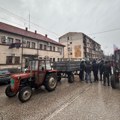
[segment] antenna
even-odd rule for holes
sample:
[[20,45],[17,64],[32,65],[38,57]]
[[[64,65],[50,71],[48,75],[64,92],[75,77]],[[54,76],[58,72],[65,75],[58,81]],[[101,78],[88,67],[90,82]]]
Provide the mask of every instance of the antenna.
[[30,9],[29,11],[29,31],[30,29]]

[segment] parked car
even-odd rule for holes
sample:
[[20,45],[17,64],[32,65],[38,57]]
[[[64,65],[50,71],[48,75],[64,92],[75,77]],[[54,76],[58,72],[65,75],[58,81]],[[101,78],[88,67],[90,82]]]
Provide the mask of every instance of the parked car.
[[10,76],[13,74],[20,73],[20,69],[16,68],[7,68],[3,69],[0,69],[0,84],[9,84],[10,82]]
[[10,75],[11,75],[10,71],[6,69],[2,69],[1,71],[0,69],[0,84],[9,84],[10,82]]

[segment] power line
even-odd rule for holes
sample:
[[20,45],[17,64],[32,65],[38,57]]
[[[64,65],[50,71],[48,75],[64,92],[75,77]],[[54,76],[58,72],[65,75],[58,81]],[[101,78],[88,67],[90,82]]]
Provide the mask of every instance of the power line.
[[[14,17],[15,17],[20,20],[25,22],[30,23],[33,25],[37,27],[37,28],[41,28],[44,29],[44,30],[49,32],[53,34],[58,37],[59,35],[60,37],[60,35],[43,27],[35,23],[31,22],[31,21],[24,18],[18,15],[17,15],[10,11],[4,8],[3,8],[0,6],[1,9],[5,11],[3,12],[6,12],[7,15],[11,15],[10,14]],[[116,29],[112,29],[104,31],[93,33],[87,34],[89,35],[102,34],[108,32],[116,31],[120,30],[120,28],[114,28]],[[29,23],[29,28],[30,26],[30,25]],[[4,19],[3,17],[2,19]],[[30,17],[30,16],[29,15],[29,17]],[[7,21],[8,21],[8,20],[7,19]],[[16,24],[17,24],[17,23],[16,22]],[[24,24],[25,24],[25,23],[24,22]],[[20,25],[20,24],[19,23],[19,25]]]
[[31,24],[38,27],[39,28],[45,29],[44,30],[49,32],[57,36],[60,36],[58,34],[43,27],[28,20],[22,17],[17,15],[10,11],[4,8],[3,9],[0,5],[0,8],[6,12],[6,14],[10,15],[10,14],[15,17],[17,17],[17,19],[21,20],[28,23],[30,22]]
[[120,28],[116,28],[114,29],[107,30],[105,31],[99,32],[88,34],[89,35],[100,34],[113,31],[117,31],[120,30]]

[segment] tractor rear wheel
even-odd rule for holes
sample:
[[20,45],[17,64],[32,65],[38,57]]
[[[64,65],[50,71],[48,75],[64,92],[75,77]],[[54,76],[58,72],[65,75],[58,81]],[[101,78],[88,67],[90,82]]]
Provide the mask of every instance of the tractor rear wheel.
[[71,74],[68,74],[68,81],[69,83],[73,83],[74,81],[74,77],[73,73],[69,73]]
[[13,92],[11,89],[11,88],[10,84],[9,87],[8,85],[5,91],[6,96],[11,97],[12,97],[16,96],[17,92]]
[[51,73],[53,74],[49,74],[46,76],[45,85],[46,90],[50,92],[51,91],[55,90],[55,89],[57,85],[57,78],[56,74]]
[[22,88],[21,87],[20,93],[19,91],[18,97],[21,102],[25,102],[29,100],[30,99],[32,95],[32,91],[31,87],[27,86]]

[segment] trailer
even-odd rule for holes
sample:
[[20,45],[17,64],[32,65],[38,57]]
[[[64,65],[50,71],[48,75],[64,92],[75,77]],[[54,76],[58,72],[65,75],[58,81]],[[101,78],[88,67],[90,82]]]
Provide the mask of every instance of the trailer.
[[53,65],[53,69],[57,70],[57,73],[58,81],[62,80],[60,79],[62,78],[68,78],[68,82],[71,83],[75,82],[74,81],[74,75],[79,75],[80,67],[80,61],[57,61],[59,62],[54,62]]

